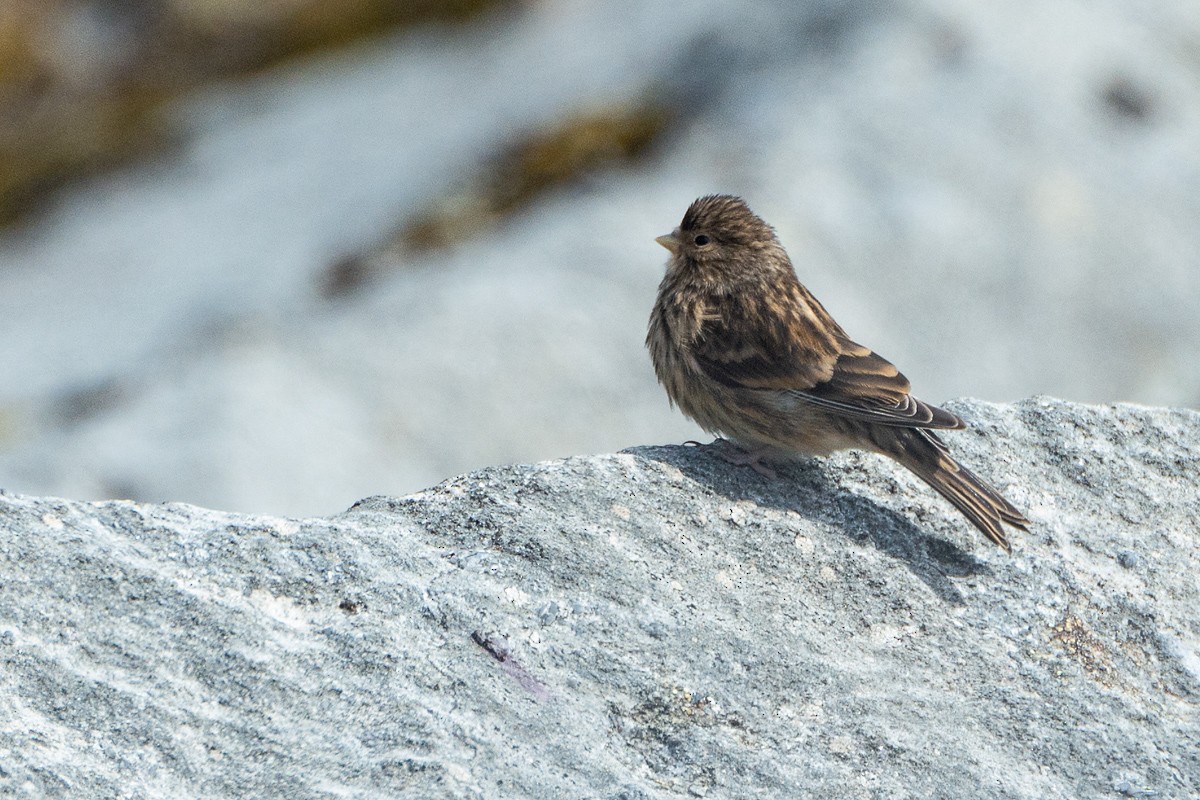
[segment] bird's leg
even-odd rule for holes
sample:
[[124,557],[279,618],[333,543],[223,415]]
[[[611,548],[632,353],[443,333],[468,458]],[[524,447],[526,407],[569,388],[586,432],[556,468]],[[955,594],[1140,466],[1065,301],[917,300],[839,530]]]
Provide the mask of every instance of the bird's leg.
[[773,469],[761,460],[770,452],[771,448],[767,447],[750,450],[744,449],[724,438],[718,438],[711,444],[718,449],[718,455],[729,463],[739,466],[749,466],[756,472],[766,478],[774,479],[778,476]]

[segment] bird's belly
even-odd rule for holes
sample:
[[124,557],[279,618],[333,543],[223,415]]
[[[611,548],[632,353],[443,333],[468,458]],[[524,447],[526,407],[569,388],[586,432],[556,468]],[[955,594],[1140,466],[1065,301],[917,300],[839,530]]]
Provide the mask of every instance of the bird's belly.
[[709,432],[723,436],[749,450],[766,451],[769,456],[784,457],[799,455],[825,455],[854,445],[854,439],[845,428],[845,420],[835,418],[790,392],[783,391],[734,388],[701,378],[707,384],[702,390],[683,391],[675,399],[681,410]]

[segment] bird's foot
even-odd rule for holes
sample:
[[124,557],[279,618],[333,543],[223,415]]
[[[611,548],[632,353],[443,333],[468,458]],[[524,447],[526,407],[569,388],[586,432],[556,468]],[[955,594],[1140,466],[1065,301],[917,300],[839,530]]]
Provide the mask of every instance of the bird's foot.
[[762,448],[751,450],[744,449],[725,439],[719,438],[712,443],[718,450],[718,455],[729,463],[738,466],[749,466],[761,476],[771,479],[777,479],[777,473],[761,459],[770,452],[770,448]]

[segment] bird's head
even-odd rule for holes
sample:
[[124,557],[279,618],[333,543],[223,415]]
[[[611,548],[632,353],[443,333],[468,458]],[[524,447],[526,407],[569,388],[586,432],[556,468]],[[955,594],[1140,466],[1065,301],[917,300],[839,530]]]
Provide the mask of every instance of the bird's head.
[[[742,199],[731,195],[710,195],[698,199],[691,204],[678,227],[669,234],[657,237],[656,241],[672,253],[671,268],[684,267],[703,272],[716,272],[728,277],[745,277],[745,271],[756,269],[755,263],[765,261],[761,258],[768,250],[783,253],[773,228],[752,212]],[[782,262],[787,263],[785,254]]]

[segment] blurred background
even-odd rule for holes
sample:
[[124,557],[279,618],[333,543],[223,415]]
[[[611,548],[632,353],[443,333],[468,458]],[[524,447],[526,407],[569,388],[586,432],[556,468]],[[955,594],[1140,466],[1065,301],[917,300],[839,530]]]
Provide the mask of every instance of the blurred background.
[[0,488],[25,493],[183,501],[226,509],[296,515],[336,513],[364,495],[407,493],[473,468],[701,437],[699,430],[668,408],[641,342],[666,255],[652,238],[673,228],[692,198],[717,191],[740,194],[777,229],[805,282],[854,337],[896,362],[929,402],[967,395],[1003,402],[1043,393],[1078,401],[1200,406],[1200,4],[1192,0],[929,0],[666,2],[647,0],[0,0]]

